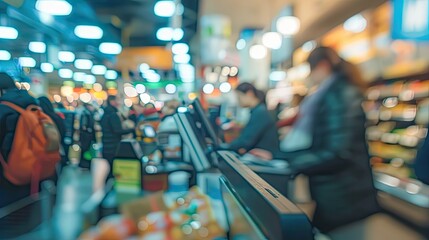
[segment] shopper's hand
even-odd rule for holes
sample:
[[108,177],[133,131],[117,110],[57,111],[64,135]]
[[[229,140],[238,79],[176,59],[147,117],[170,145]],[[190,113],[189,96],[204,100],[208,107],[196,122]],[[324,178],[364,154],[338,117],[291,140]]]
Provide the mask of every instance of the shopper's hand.
[[249,153],[263,160],[269,161],[272,160],[273,156],[271,152],[261,149],[252,149]]

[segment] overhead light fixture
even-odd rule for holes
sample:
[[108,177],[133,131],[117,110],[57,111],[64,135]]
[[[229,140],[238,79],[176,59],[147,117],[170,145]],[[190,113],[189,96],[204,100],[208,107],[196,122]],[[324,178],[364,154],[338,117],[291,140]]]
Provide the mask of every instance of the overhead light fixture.
[[70,69],[59,69],[58,71],[58,75],[62,78],[67,79],[71,79],[73,76],[73,71]]
[[285,71],[274,71],[270,73],[269,78],[272,81],[281,81],[285,79],[287,75]]
[[122,47],[119,43],[109,42],[103,42],[105,43],[101,43],[99,47],[99,51],[104,54],[108,54],[115,55],[120,54],[122,51]]
[[45,53],[46,51],[46,44],[43,42],[30,42],[29,45],[29,49],[31,52],[38,53]]
[[19,64],[23,67],[27,67],[31,68],[36,66],[36,60],[34,58],[28,57],[20,57],[19,60]]
[[144,76],[148,82],[159,82],[161,79],[160,75],[158,73],[154,72],[150,72],[146,74],[144,75],[146,76]]
[[367,26],[367,20],[360,14],[358,14],[353,16],[344,22],[343,27],[345,30],[354,33],[359,33],[365,30]]
[[251,58],[258,60],[265,58],[267,55],[267,48],[265,46],[261,45],[255,45],[251,47],[250,46],[249,53]]
[[164,1],[159,1],[155,4],[154,9],[155,15],[162,17],[172,17],[174,14],[176,10],[176,5],[174,1],[168,1],[162,0]]
[[54,66],[50,63],[48,63],[44,62],[46,63],[41,63],[41,66],[40,67],[42,72],[49,73],[50,73],[54,71]]
[[176,93],[177,89],[177,87],[173,84],[168,84],[165,86],[165,90],[168,94],[172,94]]
[[146,92],[146,87],[142,84],[137,84],[135,87],[135,88],[137,92],[137,93],[141,94],[145,92]]
[[213,84],[208,83],[204,85],[203,88],[203,92],[206,94],[212,94],[214,92],[214,88],[215,89]]
[[118,78],[118,73],[116,71],[112,70],[107,70],[105,74],[105,78],[110,80],[114,80]]
[[5,50],[0,50],[0,60],[7,61],[11,59],[11,53]]
[[243,50],[246,46],[246,41],[243,39],[239,39],[236,44],[236,48],[239,50]]
[[316,41],[312,40],[314,41],[309,41],[305,43],[302,45],[302,49],[303,51],[308,53],[309,52],[313,51],[316,47],[317,45]]
[[65,16],[69,15],[72,11],[72,5],[66,1],[64,0],[37,0],[36,3],[35,7],[37,10],[46,14],[60,16]]
[[286,36],[290,36],[294,35],[298,33],[300,29],[300,21],[297,17],[293,16],[283,16],[278,19],[276,23],[276,27],[278,32]]
[[103,31],[100,27],[96,26],[88,25],[79,25],[75,27],[74,32],[77,37],[84,39],[101,39],[103,36]]
[[185,43],[175,43],[174,45],[173,43],[172,49],[172,53],[177,55],[182,54],[187,54],[189,51],[189,45]]
[[183,29],[179,28],[174,29],[169,27],[159,28],[156,34],[157,39],[163,41],[170,41],[174,40],[175,41],[179,41],[183,38],[184,34],[184,33]]
[[150,66],[146,63],[142,63],[141,65],[140,63],[139,70],[142,74],[143,73],[149,70],[150,68]]
[[75,59],[75,54],[69,51],[59,51],[58,53],[58,57],[59,61],[66,62],[73,62]]
[[106,73],[107,69],[104,65],[94,65],[91,70],[91,73],[95,75],[104,75]]
[[281,34],[277,32],[266,32],[262,37],[262,42],[265,47],[276,50],[276,49],[280,49],[282,45],[282,42],[283,38]]
[[85,76],[84,83],[87,84],[94,84],[96,81],[96,77],[94,75],[86,74]]
[[222,93],[226,93],[230,92],[232,88],[230,83],[226,82],[224,82],[220,84],[219,88]]
[[13,28],[14,27],[0,26],[0,38],[3,39],[17,39],[18,35],[18,33],[17,29]]
[[82,72],[75,72],[73,75],[73,80],[80,82],[84,82],[85,80],[86,73]]
[[189,54],[181,54],[179,55],[175,55],[173,58],[174,62],[180,64],[186,64],[190,62],[191,58]]
[[74,63],[74,65],[77,69],[88,70],[92,68],[93,66],[93,62],[91,60],[85,59],[76,59]]

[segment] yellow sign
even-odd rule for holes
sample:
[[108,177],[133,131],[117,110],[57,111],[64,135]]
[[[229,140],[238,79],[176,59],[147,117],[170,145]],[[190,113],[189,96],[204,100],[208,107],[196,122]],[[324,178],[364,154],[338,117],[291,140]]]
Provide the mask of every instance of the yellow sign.
[[115,189],[120,192],[137,192],[141,191],[141,164],[138,160],[133,160],[115,159],[113,165],[113,173],[115,177]]

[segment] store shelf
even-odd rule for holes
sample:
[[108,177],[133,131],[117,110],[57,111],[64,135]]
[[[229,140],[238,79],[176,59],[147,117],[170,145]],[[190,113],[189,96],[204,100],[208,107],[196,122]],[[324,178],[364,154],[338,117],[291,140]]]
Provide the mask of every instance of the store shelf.
[[377,189],[390,195],[398,198],[409,203],[422,208],[429,209],[429,186],[415,180],[402,179],[395,177],[382,173],[375,172],[374,174],[375,186]]

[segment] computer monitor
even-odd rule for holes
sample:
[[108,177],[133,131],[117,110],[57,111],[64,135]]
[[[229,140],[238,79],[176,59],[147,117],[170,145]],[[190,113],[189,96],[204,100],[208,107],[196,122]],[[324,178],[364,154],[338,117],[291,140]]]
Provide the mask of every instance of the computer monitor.
[[[235,200],[241,205],[245,212],[241,212],[244,217],[249,217],[250,221],[241,227],[233,226],[236,222],[231,223],[231,239],[241,239],[240,236],[247,235],[252,239],[259,239],[259,233],[263,235],[265,239],[269,239],[310,240],[314,239],[313,229],[309,219],[300,209],[282,195],[275,189],[241,162],[233,152],[225,151],[219,151],[220,159],[219,164],[219,168],[225,178],[221,181],[225,181],[224,187],[230,190]],[[226,211],[236,213],[233,209],[229,209]],[[230,222],[233,215],[229,214]],[[224,191],[226,195],[229,193]]]
[[193,118],[189,112],[180,112],[176,114],[175,113],[174,118],[177,124],[179,132],[182,138],[184,143],[188,146],[190,155],[191,155],[191,160],[196,171],[201,172],[207,170],[211,168],[211,164],[207,155],[211,152],[208,148],[204,138],[201,134],[197,134],[198,130],[195,122]]
[[212,143],[214,146],[218,146],[220,143],[220,141],[212,125],[208,119],[208,118],[198,98],[192,102],[190,106],[192,115],[197,124],[197,127],[204,136],[204,138],[209,138]]

